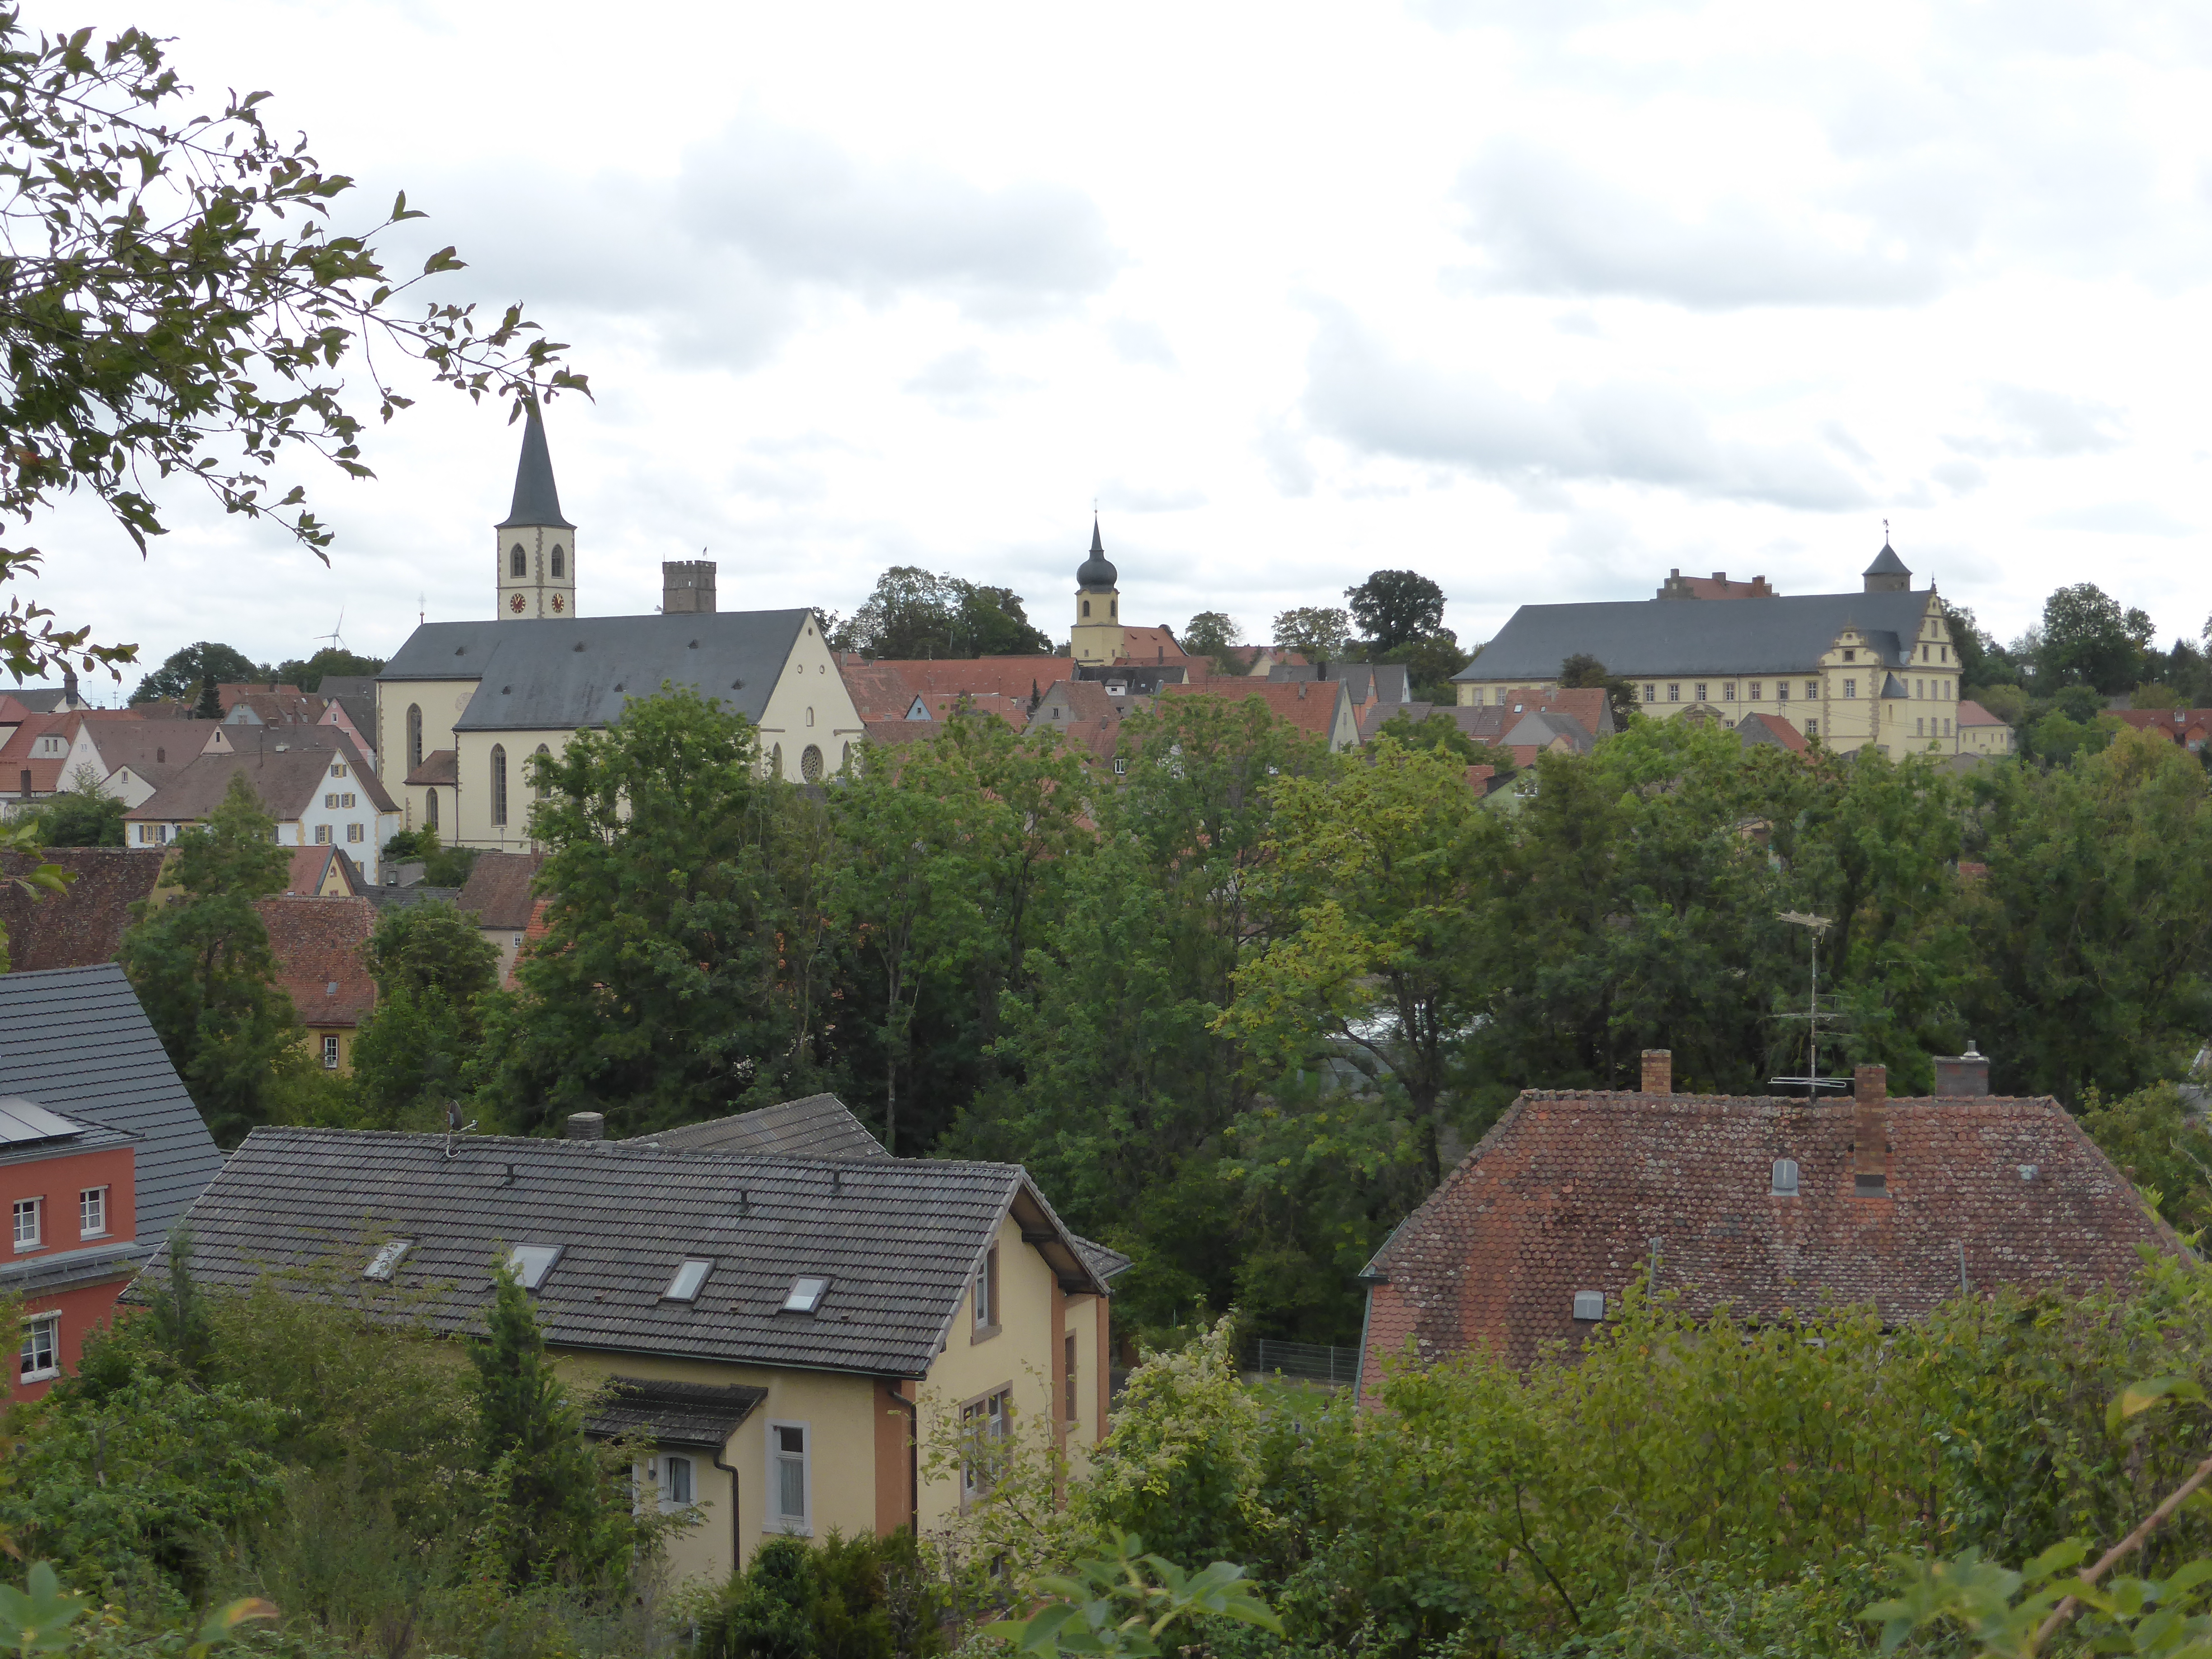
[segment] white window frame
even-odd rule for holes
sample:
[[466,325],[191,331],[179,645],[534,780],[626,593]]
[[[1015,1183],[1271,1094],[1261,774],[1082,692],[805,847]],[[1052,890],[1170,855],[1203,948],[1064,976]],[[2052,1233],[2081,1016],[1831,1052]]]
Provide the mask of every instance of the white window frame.
[[[811,1536],[813,1515],[811,1475],[812,1440],[811,1421],[797,1419],[771,1419],[765,1425],[763,1531],[769,1535]],[[787,1428],[800,1432],[802,1449],[799,1455],[805,1515],[794,1517],[781,1512],[784,1454],[778,1431]]]
[[[665,1516],[686,1513],[697,1509],[699,1485],[698,1471],[699,1459],[692,1451],[657,1449],[646,1462],[641,1486],[649,1484],[654,1492],[659,1513]],[[678,1499],[672,1491],[673,1466],[679,1462],[684,1466],[686,1481],[692,1495]]]
[[325,1033],[323,1037],[322,1054],[322,1064],[325,1070],[336,1070],[339,1068],[341,1059],[340,1038],[335,1033]]
[[[1012,1382],[1003,1382],[963,1403],[960,1408],[961,1434],[963,1448],[960,1474],[963,1508],[985,1497],[994,1489],[1006,1462],[1007,1450],[1013,1437],[1014,1407]],[[982,1449],[987,1446],[996,1449],[987,1453]],[[975,1438],[970,1441],[971,1424]]]
[[[19,1383],[30,1383],[55,1379],[61,1375],[59,1358],[61,1349],[59,1311],[34,1314],[23,1319],[23,1341],[19,1354]],[[42,1333],[46,1338],[46,1356],[49,1363],[42,1367],[33,1367],[31,1363],[37,1356],[39,1340]]]
[[109,1231],[107,1222],[109,1185],[80,1189],[80,1237],[88,1238],[106,1237]]
[[[45,1201],[43,1196],[14,1200],[12,1213],[13,1248],[18,1253],[42,1249],[44,1245],[43,1212]],[[30,1224],[28,1237],[25,1231],[25,1219],[27,1215]]]
[[979,1340],[997,1334],[1001,1328],[1000,1322],[999,1246],[994,1240],[980,1260],[971,1282],[971,1339]]

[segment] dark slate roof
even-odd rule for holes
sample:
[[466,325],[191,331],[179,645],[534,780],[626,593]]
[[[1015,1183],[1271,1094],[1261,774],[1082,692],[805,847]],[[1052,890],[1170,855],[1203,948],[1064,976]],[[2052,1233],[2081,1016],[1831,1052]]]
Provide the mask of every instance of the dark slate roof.
[[1076,573],[1079,586],[1087,588],[1111,588],[1116,585],[1118,578],[1117,569],[1104,556],[1101,535],[1097,519],[1094,514],[1094,533],[1088,556]]
[[767,1398],[768,1389],[749,1384],[720,1385],[616,1376],[600,1405],[586,1419],[586,1433],[607,1438],[637,1432],[656,1443],[720,1450],[743,1421]]
[[623,1144],[672,1151],[703,1151],[823,1158],[888,1158],[886,1149],[836,1095],[821,1093],[722,1118],[680,1126],[636,1137]]
[[[1382,1282],[1371,1313],[1370,1353],[1398,1353],[1410,1335],[1426,1358],[1480,1343],[1524,1365],[1550,1342],[1585,1334],[1571,1316],[1576,1291],[1618,1294],[1659,1256],[1658,1289],[1698,1317],[1727,1304],[1739,1317],[1761,1320],[1835,1301],[1873,1304],[1891,1323],[1922,1316],[1960,1291],[1961,1268],[1977,1294],[1999,1285],[2124,1283],[2139,1269],[2138,1244],[2179,1255],[2179,1241],[2054,1099],[1998,1097],[1887,1098],[1882,1107],[1887,1194],[1877,1199],[1854,1194],[1855,1100],[1808,1103],[1801,1098],[1528,1091],[1376,1254],[1363,1277]],[[1771,1196],[1774,1159],[1799,1164],[1798,1196]]]
[[1888,543],[1885,542],[1882,548],[1863,574],[1867,575],[1910,575],[1909,569]]
[[1455,681],[1547,680],[1556,678],[1567,656],[1587,653],[1602,660],[1610,673],[1625,677],[1719,673],[1796,672],[1812,668],[1847,625],[1856,624],[1881,665],[1900,665],[1908,660],[1929,599],[1926,590],[1788,596],[1753,603],[1686,604],[1661,599],[1522,606],[1468,666],[1453,677]]
[[136,1135],[137,1231],[143,1241],[163,1235],[220,1169],[223,1161],[118,965],[106,963],[69,969],[0,975],[0,1094],[20,1095],[69,1116]]
[[[495,1253],[517,1243],[560,1245],[564,1252],[535,1296],[549,1342],[565,1347],[905,1376],[922,1376],[938,1351],[976,1266],[1009,1209],[1072,1291],[1097,1294],[1105,1288],[1019,1165],[880,1158],[830,1161],[662,1151],[610,1142],[475,1136],[445,1135],[264,1127],[249,1134],[190,1213],[195,1276],[210,1286],[244,1290],[273,1270],[331,1268],[338,1285],[354,1283],[375,1238],[412,1239],[393,1287],[407,1293],[410,1314],[448,1334],[480,1329]],[[816,1316],[780,1311],[794,1276],[825,1274],[832,1285]],[[715,1262],[696,1303],[670,1303],[661,1294],[687,1258]],[[157,1286],[166,1273],[165,1257],[146,1270]]]
[[[369,898],[380,911],[409,908],[423,903],[455,903],[462,888],[434,886],[419,884],[405,886],[363,886],[361,896]],[[386,865],[387,872],[393,866]]]
[[543,527],[575,528],[562,516],[540,410],[534,398],[526,404],[525,428],[509,515],[495,528]]
[[1084,1256],[1095,1275],[1102,1280],[1109,1280],[1133,1265],[1132,1258],[1109,1247],[1077,1236],[1073,1241],[1078,1249]]
[[385,679],[477,678],[479,687],[454,726],[459,731],[568,730],[608,725],[620,717],[627,697],[655,695],[665,682],[688,687],[757,722],[811,611],[793,610],[430,624],[417,627],[380,678]]

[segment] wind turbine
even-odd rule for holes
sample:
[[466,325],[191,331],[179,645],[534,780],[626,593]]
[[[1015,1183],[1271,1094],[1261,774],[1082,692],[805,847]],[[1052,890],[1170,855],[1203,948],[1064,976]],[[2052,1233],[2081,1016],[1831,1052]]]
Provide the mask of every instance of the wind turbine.
[[336,624],[331,635],[315,637],[319,640],[327,640],[334,649],[344,650],[342,632],[343,617],[344,605],[342,601],[340,612]]

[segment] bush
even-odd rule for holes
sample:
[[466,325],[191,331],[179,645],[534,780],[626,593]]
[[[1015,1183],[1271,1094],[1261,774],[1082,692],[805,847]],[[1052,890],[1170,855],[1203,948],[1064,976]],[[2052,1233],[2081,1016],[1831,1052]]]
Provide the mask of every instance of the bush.
[[902,1529],[884,1538],[864,1535],[848,1540],[833,1529],[818,1548],[794,1537],[764,1540],[748,1565],[720,1591],[690,1608],[699,1631],[699,1659],[916,1659],[944,1652],[943,1616],[946,1600],[921,1561],[911,1533]]

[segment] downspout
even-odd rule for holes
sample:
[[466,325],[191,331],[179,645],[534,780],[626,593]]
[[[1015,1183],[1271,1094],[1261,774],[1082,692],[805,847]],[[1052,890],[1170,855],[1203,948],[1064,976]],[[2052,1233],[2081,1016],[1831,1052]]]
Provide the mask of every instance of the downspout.
[[909,1531],[919,1542],[918,1507],[918,1402],[906,1398],[899,1390],[899,1384],[895,1381],[889,1385],[890,1398],[905,1407],[909,1419],[908,1445],[908,1459]]
[[713,1461],[715,1468],[729,1475],[732,1553],[731,1572],[733,1577],[743,1569],[741,1540],[742,1523],[738,1473],[734,1467],[722,1461],[728,1444],[727,1440],[715,1450]]
[[1353,1402],[1357,1410],[1361,1404],[1372,1307],[1373,1285],[1370,1284],[1365,1290],[1359,1350],[1356,1368]]

